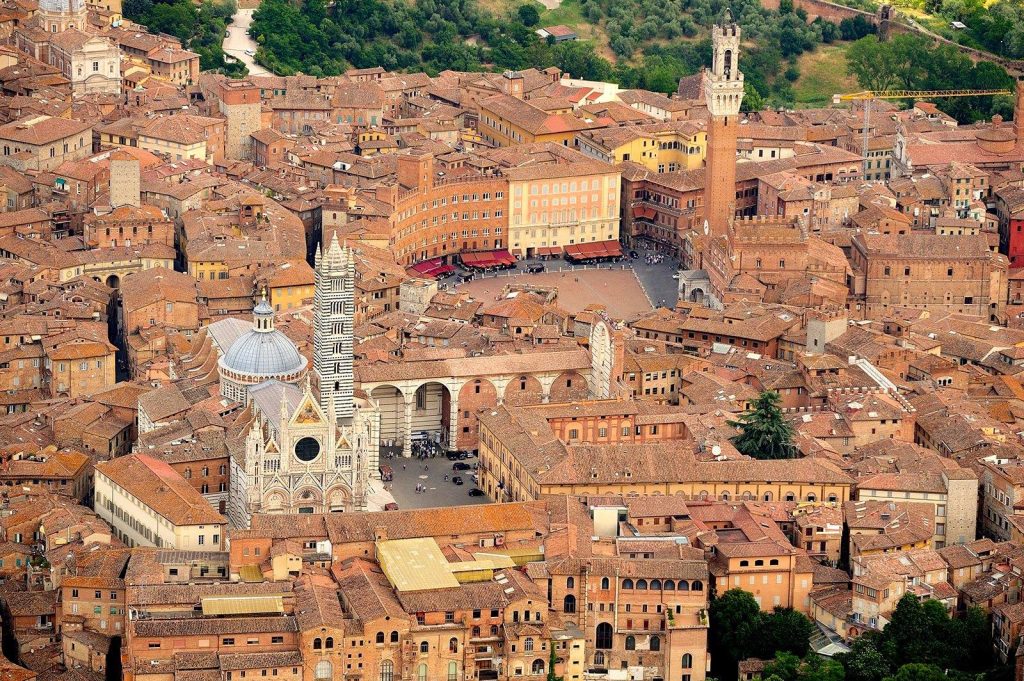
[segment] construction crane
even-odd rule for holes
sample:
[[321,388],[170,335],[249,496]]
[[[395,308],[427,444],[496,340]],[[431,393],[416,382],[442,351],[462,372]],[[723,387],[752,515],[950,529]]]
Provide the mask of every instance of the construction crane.
[[871,103],[874,99],[928,99],[954,97],[983,96],[1012,95],[1011,91],[1004,89],[982,90],[958,89],[949,90],[893,90],[875,91],[867,90],[855,93],[835,94],[833,98],[833,104],[838,104],[845,101],[864,101],[864,118],[862,148],[862,154],[864,158],[864,180],[868,179],[869,161],[868,155]]

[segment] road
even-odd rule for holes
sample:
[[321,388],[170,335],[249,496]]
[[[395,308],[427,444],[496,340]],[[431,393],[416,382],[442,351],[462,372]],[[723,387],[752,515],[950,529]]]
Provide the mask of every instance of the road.
[[254,62],[252,57],[245,54],[246,49],[255,52],[258,44],[249,36],[248,31],[252,21],[254,9],[238,9],[233,18],[232,23],[228,25],[227,33],[223,45],[223,51],[247,65],[249,75],[269,75],[269,71]]
[[[394,475],[389,491],[400,509],[427,508],[483,504],[491,502],[486,496],[470,497],[469,490],[476,487],[471,478],[473,471],[454,472],[452,467],[454,463],[443,457],[421,459],[397,457],[383,462],[393,467]],[[450,479],[456,474],[463,478],[465,484],[456,486]],[[472,465],[477,462],[477,458],[470,458],[464,462]],[[426,491],[416,492],[417,485],[422,485]]]

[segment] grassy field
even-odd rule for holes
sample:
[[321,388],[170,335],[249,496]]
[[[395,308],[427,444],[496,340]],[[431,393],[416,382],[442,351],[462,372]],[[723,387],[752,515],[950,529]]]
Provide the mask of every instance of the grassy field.
[[824,45],[812,52],[804,53],[799,59],[800,78],[794,83],[796,103],[798,108],[810,108],[826,106],[831,104],[833,94],[858,91],[860,89],[855,79],[847,72],[844,45]]

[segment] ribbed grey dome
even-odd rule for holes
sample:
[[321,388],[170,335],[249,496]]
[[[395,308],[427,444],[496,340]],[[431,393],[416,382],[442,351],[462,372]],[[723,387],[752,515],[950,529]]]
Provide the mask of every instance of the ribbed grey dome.
[[308,362],[298,351],[292,342],[282,333],[276,330],[260,331],[254,329],[241,336],[230,348],[220,361],[226,370],[250,376],[257,376],[269,378],[283,376],[302,371]]

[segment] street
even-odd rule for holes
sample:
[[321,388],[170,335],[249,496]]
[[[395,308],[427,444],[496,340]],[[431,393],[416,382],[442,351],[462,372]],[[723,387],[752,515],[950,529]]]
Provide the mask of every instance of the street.
[[252,57],[244,53],[248,50],[255,52],[258,46],[256,42],[249,36],[248,31],[252,21],[253,9],[238,9],[233,17],[232,23],[228,25],[225,39],[223,45],[223,51],[247,65],[249,75],[269,75],[269,71],[255,63]]

